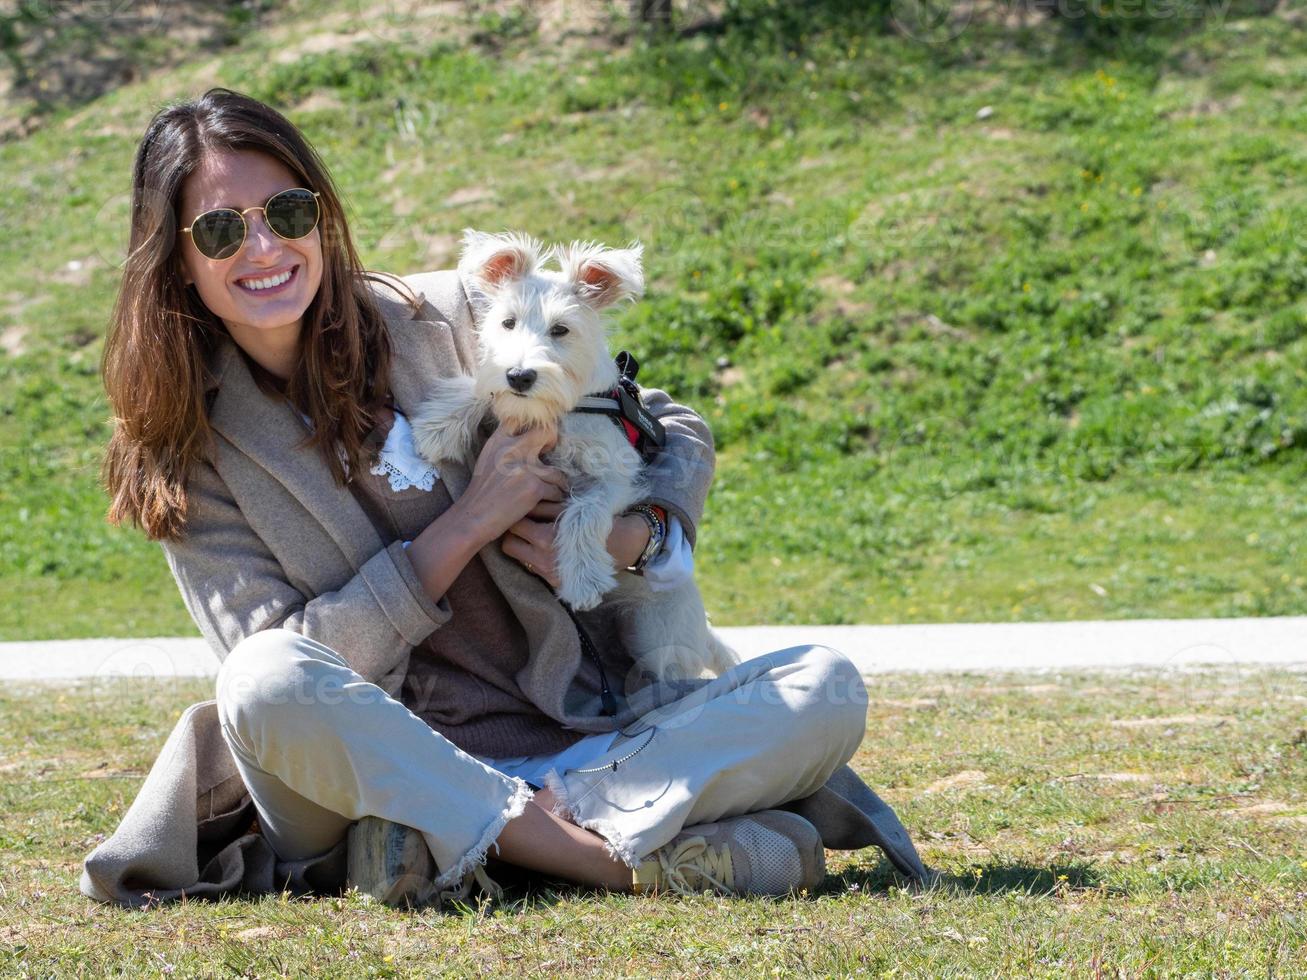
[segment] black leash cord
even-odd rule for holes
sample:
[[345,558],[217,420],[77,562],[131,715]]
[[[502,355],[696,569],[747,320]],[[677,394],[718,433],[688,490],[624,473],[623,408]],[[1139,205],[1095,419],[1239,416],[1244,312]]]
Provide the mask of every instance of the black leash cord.
[[[583,649],[594,662],[598,670],[601,687],[601,696],[604,708],[601,714],[607,716],[616,716],[617,705],[608,683],[606,675],[596,647],[568,604],[559,599],[560,603],[568,613],[577,629]],[[652,725],[648,731],[648,736],[639,746],[629,753],[602,766],[590,768],[572,768],[565,771],[569,773],[586,774],[606,771],[616,772],[618,767],[643,751],[651,742],[658,729],[656,725]],[[619,728],[617,733],[631,738]]]
[[603,665],[596,647],[574,612],[568,604],[560,599],[560,604],[567,612],[576,627],[583,650],[593,661],[598,669],[601,688],[601,698],[603,705],[602,716],[615,716],[617,712],[617,705],[616,700],[610,688]]

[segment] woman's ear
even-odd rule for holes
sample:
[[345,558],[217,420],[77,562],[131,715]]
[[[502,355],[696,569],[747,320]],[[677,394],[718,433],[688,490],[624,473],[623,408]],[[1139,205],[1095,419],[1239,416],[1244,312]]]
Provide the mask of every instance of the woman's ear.
[[581,300],[596,310],[602,309],[624,299],[636,299],[643,295],[644,281],[642,266],[642,245],[636,241],[626,249],[611,249],[591,242],[575,242],[558,248],[557,252],[561,270],[566,280],[570,282]]
[[464,230],[462,251],[458,265],[458,271],[486,291],[497,289],[506,282],[522,279],[536,271],[542,257],[543,248],[537,240],[527,235],[518,233],[489,234],[468,228]]

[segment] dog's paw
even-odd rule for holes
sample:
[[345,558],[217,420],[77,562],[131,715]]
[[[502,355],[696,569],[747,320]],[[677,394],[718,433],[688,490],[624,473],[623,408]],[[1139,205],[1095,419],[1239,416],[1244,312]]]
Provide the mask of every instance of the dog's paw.
[[429,463],[435,464],[460,458],[460,452],[462,441],[458,433],[450,429],[428,424],[414,424],[412,428],[415,447],[419,455]]
[[561,584],[557,595],[572,608],[577,611],[585,611],[597,607],[605,595],[617,585],[617,577],[612,570],[592,567],[578,567],[560,572]]
[[414,437],[415,448],[428,462],[437,463],[444,460],[463,460],[470,454],[475,438],[477,426],[486,413],[486,406],[475,397],[472,378],[459,377],[439,380],[433,387],[431,394],[418,408],[409,421]]

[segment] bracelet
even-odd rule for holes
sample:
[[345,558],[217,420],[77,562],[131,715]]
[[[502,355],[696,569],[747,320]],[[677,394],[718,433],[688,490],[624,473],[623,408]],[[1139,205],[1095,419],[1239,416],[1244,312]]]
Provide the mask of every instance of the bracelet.
[[623,516],[630,514],[638,514],[645,519],[650,528],[650,538],[645,548],[634,564],[628,566],[626,570],[636,574],[642,574],[645,567],[652,558],[660,551],[666,535],[666,526],[652,506],[644,504],[637,504],[624,512]]

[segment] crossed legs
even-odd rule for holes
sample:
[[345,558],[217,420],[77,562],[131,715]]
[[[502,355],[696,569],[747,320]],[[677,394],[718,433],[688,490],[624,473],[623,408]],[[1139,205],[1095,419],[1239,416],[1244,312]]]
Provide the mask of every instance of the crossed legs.
[[[658,725],[647,747],[615,771],[596,776],[562,773],[549,789],[536,791],[463,752],[377,686],[362,679],[333,649],[290,630],[274,629],[252,635],[232,650],[219,671],[217,697],[222,730],[255,805],[265,837],[282,860],[301,860],[333,848],[357,819],[373,814],[421,830],[440,871],[439,886],[449,887],[482,860],[492,843],[503,861],[584,884],[617,890],[631,888],[631,870],[643,856],[671,840],[686,825],[775,806],[815,791],[855,751],[865,724],[865,688],[845,657],[823,646],[795,647],[744,663],[693,694],[639,720],[634,737],[644,741],[649,725]],[[632,739],[619,739],[600,763],[629,753]]]

